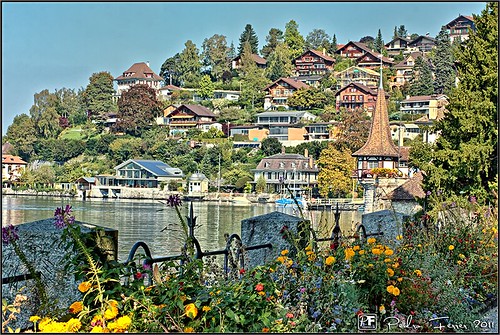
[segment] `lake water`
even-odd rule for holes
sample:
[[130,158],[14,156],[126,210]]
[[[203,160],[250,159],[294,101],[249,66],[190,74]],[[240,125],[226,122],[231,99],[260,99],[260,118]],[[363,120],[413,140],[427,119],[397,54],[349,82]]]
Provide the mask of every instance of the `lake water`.
[[[147,243],[151,250],[153,257],[179,254],[183,244],[183,233],[175,209],[153,200],[103,199],[88,199],[43,197],[23,196],[2,196],[2,225],[30,222],[53,217],[55,208],[71,204],[76,220],[118,230],[119,244],[119,261],[125,261],[134,242],[143,241]],[[273,204],[262,204],[238,205],[230,203],[202,202],[193,202],[194,214],[197,218],[197,227],[194,234],[199,240],[202,250],[219,250],[225,247],[224,234],[241,233],[241,220],[275,211],[279,211],[294,215],[292,209],[279,207]],[[329,210],[324,212],[316,211],[304,211],[305,217],[311,220],[318,237],[329,237],[334,224],[333,212]],[[347,235],[351,229],[352,223],[361,222],[361,212],[347,211],[341,214],[340,223],[342,232]],[[184,217],[188,215],[190,202],[184,202],[181,208]],[[160,231],[167,226],[166,231]]]

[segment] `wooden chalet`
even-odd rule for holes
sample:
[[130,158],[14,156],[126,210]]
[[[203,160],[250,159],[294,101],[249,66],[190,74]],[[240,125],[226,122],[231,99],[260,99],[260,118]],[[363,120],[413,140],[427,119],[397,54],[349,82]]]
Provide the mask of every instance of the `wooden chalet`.
[[322,52],[314,49],[309,49],[302,54],[298,57],[294,59],[295,70],[295,74],[298,76],[325,75],[328,72],[332,71],[335,63],[335,59],[325,53],[325,51]]
[[452,44],[455,39],[459,39],[462,41],[468,39],[470,31],[475,31],[475,27],[474,18],[471,16],[459,15],[459,16],[444,26],[443,27],[447,29]]

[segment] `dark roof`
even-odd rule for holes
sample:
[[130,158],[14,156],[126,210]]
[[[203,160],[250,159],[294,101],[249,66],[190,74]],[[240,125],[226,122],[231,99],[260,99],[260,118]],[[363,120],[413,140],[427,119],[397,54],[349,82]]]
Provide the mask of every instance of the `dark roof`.
[[408,58],[411,57],[416,60],[419,57],[423,57],[423,56],[422,52],[419,51],[415,51],[415,52],[410,53],[404,60],[394,66],[394,68],[413,68],[414,65],[407,65]]
[[158,177],[166,176],[164,177],[172,176],[176,176],[183,177],[183,174],[181,170],[177,168],[173,168],[167,164],[161,161],[155,160],[144,160],[130,159],[115,167],[116,171],[131,162],[133,162],[152,173],[153,174]]
[[458,17],[454,19],[443,27],[450,28],[454,25],[454,23],[462,18],[464,18],[474,23],[474,19],[473,16],[459,15]]
[[417,42],[424,39],[428,39],[430,41],[434,43],[436,42],[435,38],[429,36],[425,36],[421,35],[422,36],[419,36],[409,43],[409,46],[416,44]]
[[397,36],[399,37],[397,37],[393,39],[389,42],[385,44],[386,47],[390,45],[393,42],[397,40],[402,40],[408,42],[409,42],[412,40],[407,38],[401,37]]
[[422,188],[423,176],[422,172],[417,172],[406,182],[400,186],[395,189],[384,197],[384,199],[395,200],[405,200],[409,201],[413,200],[414,201],[418,198],[425,198],[425,193]]
[[[362,84],[356,82],[352,82],[337,91],[336,95],[343,91],[347,88],[350,87],[355,86],[368,94],[375,96],[377,96],[378,92],[378,88],[371,86],[366,86]],[[389,98],[389,94],[384,92],[386,98]]]
[[361,49],[365,51],[366,52],[375,52],[369,48],[365,43],[359,42],[350,41],[341,48],[337,49],[337,51],[336,52],[346,47],[350,44],[352,44]]
[[191,104],[183,104],[169,114],[170,115],[177,111],[178,111],[184,107],[188,109],[198,116],[202,117],[203,116],[211,117],[214,118],[216,117],[214,113],[204,106]]
[[385,92],[382,88],[378,88],[376,107],[373,113],[370,131],[367,141],[359,150],[352,154],[352,156],[372,156],[395,157],[399,156],[397,148],[392,140],[391,131],[390,132],[389,122]]
[[167,85],[161,88],[159,89],[162,90],[181,90],[181,88],[174,85]]
[[266,90],[271,87],[280,82],[280,81],[284,81],[285,82],[291,86],[296,89],[305,88],[309,88],[309,85],[306,84],[299,80],[298,80],[291,78],[279,78],[279,79],[270,84],[263,89]]
[[[164,79],[152,71],[150,67],[146,63],[143,62],[139,63],[134,64],[120,76],[114,80],[131,79],[139,79],[159,81],[163,81]],[[153,75],[151,77],[146,75]]]
[[[266,65],[267,64],[267,60],[256,54],[252,54],[251,56],[254,61],[258,64],[262,65]],[[232,59],[232,60],[236,61],[240,59],[241,59],[241,55],[239,55]]]
[[365,54],[357,58],[357,60],[358,62],[368,54],[374,57],[378,60],[383,59],[381,60],[385,63],[394,64],[394,61],[390,58],[384,56],[377,52],[373,51],[367,51]]
[[323,54],[323,52],[318,50],[312,49],[308,49],[310,50],[304,51],[306,52],[302,53],[303,54],[295,59],[299,58],[309,52],[311,52],[317,56],[322,58],[326,60],[331,62],[335,62],[335,59],[330,56],[326,54]]
[[[255,170],[268,170],[272,171],[281,170],[285,170],[290,171],[294,169],[292,163],[295,163],[295,167],[296,171],[318,171],[318,168],[314,166],[314,161],[312,166],[307,165],[307,167],[304,167],[304,163],[309,163],[310,158],[304,156],[300,154],[285,154],[281,153],[270,156],[264,158],[260,161]],[[280,163],[283,163],[283,167],[280,167]],[[267,168],[264,164],[268,163]]]

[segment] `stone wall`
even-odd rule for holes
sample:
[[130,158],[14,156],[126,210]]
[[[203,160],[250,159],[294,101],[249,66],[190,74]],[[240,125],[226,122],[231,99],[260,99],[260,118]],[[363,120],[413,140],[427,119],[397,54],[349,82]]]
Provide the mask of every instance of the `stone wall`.
[[371,213],[362,215],[362,225],[365,227],[367,235],[372,234],[378,234],[383,233],[383,235],[372,236],[380,240],[391,243],[395,243],[397,236],[403,234],[403,223],[409,217],[401,213],[395,212],[391,210],[384,210],[375,212]]
[[[66,245],[62,240],[61,236],[63,231],[55,227],[53,219],[44,219],[19,225],[19,239],[17,243],[25,254],[28,260],[40,274],[42,281],[45,285],[49,301],[54,303],[56,308],[65,311],[74,301],[81,300],[81,294],[77,289],[78,284],[73,273],[68,272],[65,268],[71,256],[75,253],[66,249]],[[14,329],[18,327],[24,329],[30,326],[29,317],[36,314],[40,302],[35,286],[35,280],[31,279],[13,283],[2,283],[2,298],[6,299],[8,303],[12,303],[16,295],[20,291],[29,298],[21,307],[21,312],[16,321],[8,325]],[[81,225],[82,233],[94,235],[92,239],[99,247],[102,259],[109,260],[116,259],[117,255],[118,231],[111,229],[105,228],[103,232],[96,234],[96,226],[80,222],[75,223]],[[11,245],[2,245],[2,278],[6,278],[21,275],[26,275],[30,273],[14,251]]]
[[276,211],[271,213],[250,218],[241,221],[241,238],[244,246],[252,246],[271,243],[273,247],[272,250],[266,249],[261,249],[248,251],[245,256],[245,268],[249,269],[275,259],[280,253],[284,249],[290,250],[292,256],[294,252],[294,248],[283,236],[282,230],[285,225],[291,233],[297,234],[310,226],[310,222],[302,218]]

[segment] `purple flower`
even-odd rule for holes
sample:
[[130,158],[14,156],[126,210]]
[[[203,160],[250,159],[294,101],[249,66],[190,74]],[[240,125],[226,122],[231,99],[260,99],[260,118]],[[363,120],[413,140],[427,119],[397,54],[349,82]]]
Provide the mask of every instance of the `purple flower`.
[[71,215],[72,209],[71,205],[66,205],[64,209],[59,207],[55,209],[54,216],[54,220],[55,218],[54,224],[56,227],[62,229],[69,225],[73,225],[75,221],[75,216]]
[[432,195],[431,194],[431,191],[427,191],[426,194],[428,196]]
[[394,300],[392,300],[390,304],[391,307],[394,307],[396,305],[396,301]]
[[182,202],[180,196],[176,194],[177,195],[170,195],[167,199],[167,205],[171,207],[174,207],[182,205]]
[[476,203],[477,202],[477,198],[475,196],[471,196],[470,195],[469,200],[471,203]]
[[2,244],[7,245],[11,242],[19,239],[18,231],[18,227],[11,224],[7,225],[9,226],[3,227],[2,228]]
[[303,293],[306,291],[306,288],[302,287],[301,289],[300,287],[300,292]]
[[152,268],[150,264],[143,264],[143,269],[147,271],[150,271]]
[[321,315],[321,311],[318,310],[316,311],[312,314],[312,316],[315,320],[317,318]]

